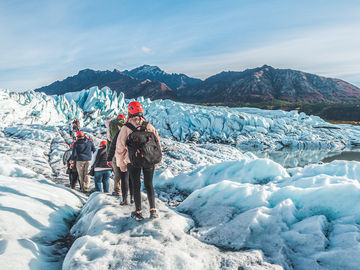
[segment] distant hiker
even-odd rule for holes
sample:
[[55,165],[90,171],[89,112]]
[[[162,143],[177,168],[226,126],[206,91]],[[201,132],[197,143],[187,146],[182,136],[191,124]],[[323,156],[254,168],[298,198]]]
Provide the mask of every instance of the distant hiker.
[[77,169],[75,163],[74,165],[71,169],[70,167],[71,163],[70,164],[70,160],[72,153],[72,148],[74,143],[70,143],[70,148],[64,153],[63,158],[63,164],[67,166],[67,171],[65,172],[69,175],[70,187],[71,189],[75,189],[76,185],[76,182],[79,180],[78,175]]
[[112,168],[107,165],[107,161],[106,148],[107,141],[101,141],[99,147],[98,151],[96,155],[95,160],[93,165],[94,169],[94,173],[95,191],[98,191],[108,193],[109,191],[109,180],[111,173]]
[[69,130],[70,135],[73,139],[74,142],[76,139],[76,135],[78,131],[79,133],[80,129],[80,123],[78,119],[76,119],[72,122],[73,123],[68,125],[71,125],[70,132]]
[[127,197],[128,199],[128,193],[130,189],[130,203],[134,203],[133,194],[133,186],[128,170],[126,172],[122,172],[116,163],[116,158],[114,157],[116,148],[117,139],[120,132],[121,131],[117,131],[117,132],[113,138],[112,138],[110,146],[108,147],[107,162],[108,165],[111,166],[116,169],[120,175],[121,185],[122,200],[120,204],[123,205],[128,205],[129,203]]
[[128,105],[128,120],[125,126],[121,130],[118,136],[116,146],[116,156],[117,164],[123,173],[128,170],[133,182],[134,189],[135,211],[130,215],[135,219],[139,221],[144,219],[141,208],[141,182],[140,178],[141,170],[143,171],[144,178],[144,182],[150,206],[150,218],[153,219],[158,217],[155,206],[155,197],[153,185],[153,177],[155,165],[161,161],[161,150],[160,139],[157,131],[151,124],[147,123],[143,115],[143,108],[140,102],[134,101]]
[[92,153],[96,150],[93,142],[88,139],[82,131],[77,131],[77,140],[74,144],[71,159],[72,166],[76,165],[79,176],[81,189],[83,192],[87,192],[89,189],[89,178],[88,171],[89,167],[92,157]]
[[[107,147],[107,151],[109,154],[109,150],[110,144],[118,131],[120,131],[122,127],[125,123],[126,119],[124,115],[120,114],[121,115],[118,115],[116,119],[111,120],[108,124],[108,138],[109,142]],[[121,177],[121,173],[120,169],[116,166],[116,159],[113,152],[113,154],[107,157],[111,159],[107,161],[111,161],[111,165],[109,162],[109,165],[113,167],[112,168],[114,173],[114,192],[111,194],[115,196],[120,196],[120,190],[121,182],[120,184]],[[116,146],[116,141],[115,144]]]
[[78,127],[76,128],[80,129],[80,121],[77,119],[76,118],[73,122],[73,126]]

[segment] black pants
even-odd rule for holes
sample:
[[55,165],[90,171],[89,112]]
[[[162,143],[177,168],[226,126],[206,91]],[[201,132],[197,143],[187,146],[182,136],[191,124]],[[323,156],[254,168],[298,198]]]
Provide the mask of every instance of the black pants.
[[78,173],[76,172],[70,172],[69,177],[70,185],[71,189],[75,189],[76,185],[76,183],[79,179],[78,178]]
[[134,167],[130,164],[129,163],[128,168],[132,182],[133,182],[134,194],[135,205],[136,211],[140,211],[141,209],[141,182],[140,178],[141,170],[143,171],[144,179],[144,183],[146,190],[150,207],[151,208],[155,208],[155,196],[154,192],[153,183],[154,166],[149,168],[138,168]]
[[133,186],[130,175],[129,174],[129,170],[125,172],[121,172],[120,170],[121,187],[122,195],[122,200],[125,201],[127,200],[129,190],[130,188],[130,195],[132,198],[134,193],[133,190]]

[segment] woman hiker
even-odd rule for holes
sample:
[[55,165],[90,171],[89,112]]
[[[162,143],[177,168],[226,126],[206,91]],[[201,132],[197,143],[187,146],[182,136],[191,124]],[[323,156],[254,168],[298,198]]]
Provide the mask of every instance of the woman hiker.
[[106,146],[107,142],[105,141],[101,141],[99,147],[98,152],[97,152],[93,166],[94,170],[94,174],[95,190],[96,191],[108,193],[109,191],[109,179],[111,174],[112,168],[107,165],[107,161]]
[[135,219],[139,221],[143,220],[141,204],[141,182],[140,178],[141,170],[143,173],[145,186],[150,207],[150,218],[153,219],[158,217],[155,206],[155,195],[153,185],[153,177],[156,164],[161,161],[161,152],[160,139],[157,131],[151,124],[147,123],[143,115],[144,110],[141,104],[137,101],[133,101],[128,106],[128,119],[126,124],[122,127],[117,139],[115,156],[116,156],[117,165],[123,173],[128,170],[133,183],[135,206],[135,211],[130,215]]

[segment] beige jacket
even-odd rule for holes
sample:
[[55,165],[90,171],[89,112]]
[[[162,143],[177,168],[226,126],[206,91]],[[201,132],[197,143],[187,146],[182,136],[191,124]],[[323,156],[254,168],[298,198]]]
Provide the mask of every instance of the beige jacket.
[[[115,154],[117,166],[119,167],[122,172],[124,172],[127,170],[127,166],[130,162],[130,161],[126,144],[126,141],[128,137],[133,131],[129,128],[125,126],[124,125],[121,129],[117,139],[116,146]],[[161,148],[160,139],[157,130],[149,123],[147,126],[146,131],[154,133],[158,140]],[[136,127],[140,126],[136,125],[134,120],[131,118],[127,121],[132,124]],[[142,121],[140,124],[140,125],[144,122]]]

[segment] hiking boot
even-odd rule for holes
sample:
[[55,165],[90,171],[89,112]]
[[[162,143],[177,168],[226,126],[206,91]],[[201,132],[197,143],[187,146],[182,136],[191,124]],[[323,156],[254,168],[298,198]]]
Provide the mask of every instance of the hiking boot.
[[122,202],[121,200],[120,205],[125,206],[129,205],[128,201],[126,200],[123,201]]
[[158,218],[158,213],[157,215],[156,210],[151,210],[150,213],[150,219],[154,219]]
[[143,217],[141,212],[139,213],[138,213],[135,211],[131,213],[131,217],[137,221],[141,221],[145,218]]

